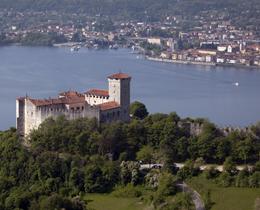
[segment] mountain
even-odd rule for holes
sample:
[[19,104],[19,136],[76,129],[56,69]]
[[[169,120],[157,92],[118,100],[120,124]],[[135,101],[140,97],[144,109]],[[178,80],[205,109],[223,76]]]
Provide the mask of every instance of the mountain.
[[11,0],[0,0],[0,9],[11,9],[19,11],[53,11],[71,13],[85,13],[91,15],[96,15],[109,16],[112,18],[146,20],[158,20],[164,18],[169,15],[185,16],[191,19],[196,15],[206,12],[224,13],[231,17],[231,19],[237,22],[246,22],[243,24],[252,24],[254,25],[259,24],[260,8],[260,0],[246,0],[248,1],[240,0]]

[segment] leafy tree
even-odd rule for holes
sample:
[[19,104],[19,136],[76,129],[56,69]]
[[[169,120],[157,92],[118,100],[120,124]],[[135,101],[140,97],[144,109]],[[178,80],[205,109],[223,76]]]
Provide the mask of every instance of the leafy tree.
[[200,169],[195,167],[193,161],[189,160],[188,162],[187,160],[183,168],[180,169],[177,174],[177,177],[181,180],[187,179],[187,178],[198,175],[200,171]]
[[249,186],[253,188],[257,188],[260,187],[260,172],[254,172],[249,178]]
[[70,173],[69,180],[70,186],[79,190],[79,191],[83,191],[84,189],[84,172],[80,170],[77,168],[72,168],[71,172]]
[[248,187],[249,183],[248,176],[249,176],[249,172],[247,170],[243,170],[239,172],[236,178],[235,182],[235,186],[240,187]]
[[39,210],[50,210],[59,209],[78,210],[86,210],[86,204],[76,198],[75,199],[71,199],[65,198],[57,194],[54,194],[50,196],[42,199],[39,206],[40,206]]
[[181,194],[177,195],[175,200],[173,204],[169,204],[164,207],[163,210],[195,210],[195,208],[190,194],[188,193],[183,193],[185,194]]
[[229,174],[231,173],[226,172],[222,172],[218,178],[218,182],[220,186],[227,187],[231,186],[233,181],[233,177]]
[[206,179],[211,179],[215,178],[219,175],[219,171],[213,166],[211,166],[211,167],[205,170],[204,170],[203,174],[205,175]]
[[173,174],[167,173],[163,173],[159,178],[159,183],[158,187],[157,192],[158,193],[164,196],[166,196],[173,195],[177,193],[177,188],[176,184],[177,182],[177,178],[172,175]]
[[148,164],[152,163],[154,155],[154,150],[151,146],[147,145],[148,146],[143,146],[137,153],[137,160],[142,161],[145,163],[150,163]]
[[212,200],[211,195],[211,191],[209,190],[207,190],[203,197],[204,202],[204,206],[205,210],[209,210],[213,207],[214,203]]
[[145,105],[143,103],[136,101],[134,102],[130,105],[130,114],[134,117],[135,117],[139,119],[143,119],[147,116],[148,116],[149,113],[148,112]]
[[236,174],[237,172],[236,166],[233,161],[231,157],[230,157],[226,158],[226,159],[223,165],[223,170],[228,173],[232,175]]

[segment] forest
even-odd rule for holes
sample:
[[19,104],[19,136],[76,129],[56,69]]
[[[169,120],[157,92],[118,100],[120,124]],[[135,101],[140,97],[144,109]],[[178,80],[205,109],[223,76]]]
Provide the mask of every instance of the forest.
[[[80,119],[69,121],[62,116],[56,119],[48,118],[38,129],[33,131],[27,140],[30,147],[24,145],[23,140],[19,139],[14,128],[0,132],[0,209],[8,210],[15,209],[45,209],[62,208],[76,210],[90,209],[86,197],[86,193],[112,193],[119,195],[142,197],[147,202],[152,203],[155,208],[166,201],[167,196],[177,194],[176,182],[188,179],[201,173],[199,166],[206,163],[217,164],[223,164],[224,171],[220,173],[213,166],[202,173],[209,179],[215,179],[218,184],[225,187],[230,186],[260,188],[260,124],[256,124],[246,131],[231,131],[226,135],[212,123],[202,119],[181,119],[176,113],[164,114],[158,113],[149,115],[144,105],[138,101],[131,105],[132,119],[130,123],[122,123],[118,122],[98,125],[96,119]],[[140,170],[140,163],[163,163],[163,168],[148,170]],[[201,130],[198,134],[193,134],[187,126],[181,126],[186,123],[200,124]],[[163,209],[181,209],[177,206],[184,201],[180,199],[177,203],[164,205]],[[174,162],[182,162],[186,165],[178,171]],[[236,168],[237,164],[249,165],[239,172]],[[146,189],[149,195],[145,194],[142,189]],[[206,203],[209,210],[211,203]],[[181,199],[187,200],[187,196]]]
[[180,1],[176,0],[116,0],[57,0],[11,0],[13,1],[5,0],[0,0],[0,9],[4,9],[22,11],[53,11],[71,13],[85,13],[91,16],[99,15],[108,16],[111,18],[135,19],[143,21],[146,20],[159,20],[164,18],[169,15],[192,17],[192,18],[202,12],[215,10],[220,13],[227,12],[231,19],[249,22],[259,20],[257,17],[259,16],[260,4],[258,0],[251,0],[247,1],[239,0],[184,0]]

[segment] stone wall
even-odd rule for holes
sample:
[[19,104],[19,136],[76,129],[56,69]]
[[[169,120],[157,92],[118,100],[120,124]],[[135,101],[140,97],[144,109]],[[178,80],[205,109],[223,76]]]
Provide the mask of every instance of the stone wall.
[[109,97],[101,96],[85,95],[85,100],[91,105],[96,105],[104,103],[109,101]]
[[55,119],[56,118],[63,115],[69,120],[72,120],[80,118],[96,118],[99,122],[100,118],[100,108],[96,106],[92,106],[86,103],[82,104],[76,104],[68,106],[61,104],[53,104],[45,106],[41,106],[37,107],[28,99],[26,98],[22,100],[17,100],[16,104],[17,108],[16,107],[17,121],[17,131],[20,136],[27,136],[33,129],[37,129],[42,122],[51,117]]

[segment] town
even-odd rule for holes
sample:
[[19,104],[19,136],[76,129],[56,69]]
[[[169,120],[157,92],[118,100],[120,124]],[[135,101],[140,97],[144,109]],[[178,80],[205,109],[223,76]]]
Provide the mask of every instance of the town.
[[260,40],[258,28],[250,26],[246,27],[242,27],[238,26],[231,21],[225,13],[203,12],[193,18],[192,23],[188,26],[185,25],[185,17],[176,15],[172,16],[167,16],[162,20],[155,22],[150,21],[124,20],[112,20],[106,16],[97,15],[93,17],[85,14],[70,14],[54,12],[43,12],[29,11],[19,12],[5,9],[0,11],[0,16],[3,23],[0,27],[0,45],[11,44],[16,44],[38,46],[70,47],[72,51],[77,51],[82,47],[86,47],[92,49],[108,49],[129,48],[133,50],[133,52],[143,54],[148,60],[162,61],[176,63],[235,66],[260,68]]

